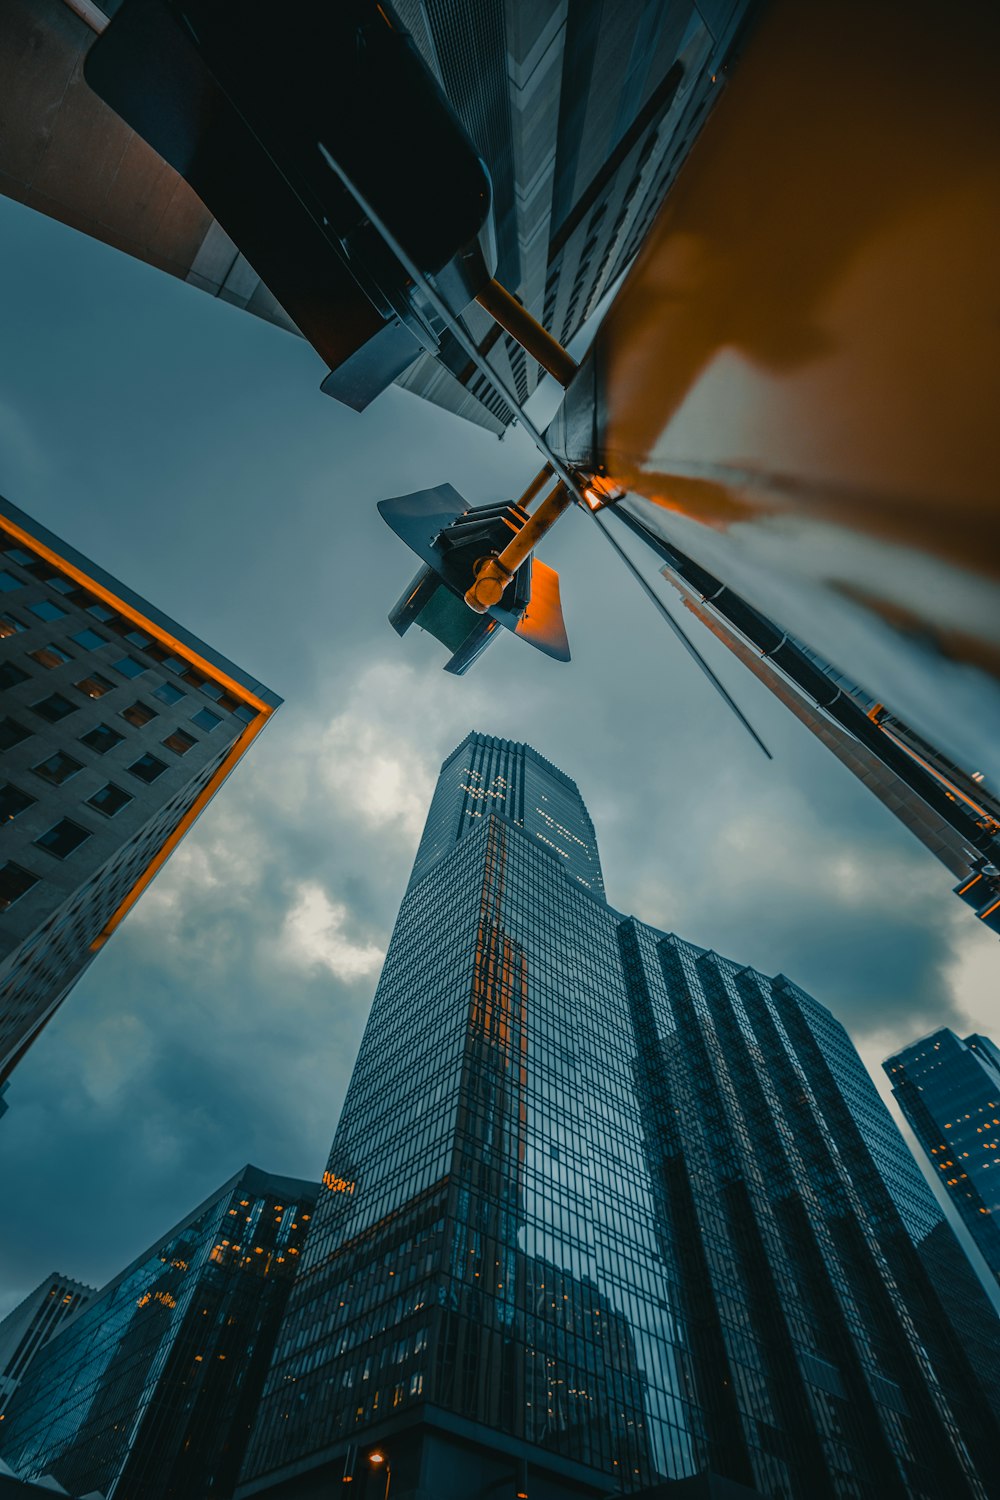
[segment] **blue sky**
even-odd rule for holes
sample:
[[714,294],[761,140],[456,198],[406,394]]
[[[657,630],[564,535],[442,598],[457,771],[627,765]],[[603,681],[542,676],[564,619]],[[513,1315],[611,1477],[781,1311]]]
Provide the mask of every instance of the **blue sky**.
[[275,1172],[320,1175],[439,763],[470,728],[528,741],[577,780],[595,821],[612,905],[768,972],[785,971],[843,1018],[873,1069],[889,1049],[941,1024],[995,1031],[996,942],[950,894],[952,878],[704,631],[698,642],[775,751],[769,764],[729,716],[582,515],[570,514],[544,552],[560,572],[574,662],[561,667],[511,639],[500,640],[465,680],[443,674],[444,650],[415,630],[400,642],[385,619],[414,566],[374,509],[380,498],[448,480],[476,504],[517,495],[538,465],[519,431],[502,442],[396,389],[358,416],[320,394],[321,364],[305,343],[0,198],[0,492],[283,695],[284,707],[14,1075],[0,1135],[0,1177],[8,1210],[0,1257],[0,1316],[51,1269],[101,1283],[247,1160]]

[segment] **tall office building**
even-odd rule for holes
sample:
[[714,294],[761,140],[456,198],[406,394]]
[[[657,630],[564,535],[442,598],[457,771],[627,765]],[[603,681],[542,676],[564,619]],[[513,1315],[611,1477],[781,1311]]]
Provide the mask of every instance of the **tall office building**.
[[828,1495],[983,1496],[1000,1428],[915,1246],[915,1236],[941,1224],[940,1212],[842,1026],[786,978],[772,979],[615,912],[604,900],[594,829],[574,783],[525,746],[472,734],[445,762],[383,969],[252,1437],[238,1495],[312,1500],[367,1472],[367,1455],[378,1444],[397,1500],[466,1500],[523,1493],[548,1500],[622,1493],[708,1471],[786,1500]]
[[88,1303],[96,1289],[54,1272],[47,1278],[0,1322],[0,1415],[21,1381],[32,1359],[65,1324]]
[[17,1475],[28,1480],[50,1475],[72,1493],[97,1492],[140,1500],[185,1500],[232,1495],[254,1410],[297,1261],[308,1232],[318,1185],[267,1173],[248,1165],[107,1284],[33,1361],[6,1411],[0,1434],[0,1454]]
[[8,502],[0,500],[0,820],[0,1084],[9,1074],[231,771],[282,700]]
[[988,1037],[973,1034],[962,1040],[946,1027],[888,1057],[883,1065],[892,1085],[893,1094],[956,1211],[960,1215],[993,1275],[1000,1281],[1000,1158],[996,1154],[1000,1149],[1000,1051]]
[[[492,173],[500,280],[564,342],[570,339],[631,260],[723,81],[723,66],[749,6],[748,0],[678,0],[668,5],[641,0],[472,0],[458,8],[444,0],[398,0],[392,7],[447,95]],[[295,327],[238,248],[180,176],[88,89],[81,72],[85,54],[121,0],[0,0],[0,85],[14,124],[0,144],[0,191],[285,328]],[[465,358],[442,364],[424,355],[399,383],[499,434],[514,420],[510,407]],[[524,401],[538,383],[538,366],[475,305],[465,317],[468,332],[510,390]]]

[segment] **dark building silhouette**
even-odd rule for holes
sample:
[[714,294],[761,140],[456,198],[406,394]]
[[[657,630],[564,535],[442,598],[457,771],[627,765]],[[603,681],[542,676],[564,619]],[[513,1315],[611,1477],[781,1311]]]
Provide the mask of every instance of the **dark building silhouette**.
[[32,1359],[63,1327],[66,1322],[83,1308],[94,1294],[96,1289],[54,1272],[42,1281],[0,1324],[0,1414],[23,1377]]
[[532,1500],[628,1493],[710,1472],[773,1497],[984,1495],[999,1433],[969,1353],[950,1322],[915,1238],[950,1229],[842,1026],[805,992],[622,916],[605,903],[593,827],[575,784],[526,746],[473,734],[445,762],[389,949],[321,1189],[314,1228],[287,1308],[238,1493],[318,1500],[350,1476],[362,1494],[375,1493],[366,1458],[376,1444],[390,1463],[393,1500],[471,1500],[527,1490]]
[[956,1211],[960,1215],[994,1277],[1000,1282],[1000,1053],[990,1038],[974,1034],[962,1040],[946,1027],[888,1057],[883,1065],[892,1085],[893,1094]]
[[0,861],[0,1089],[80,977],[244,754],[281,700],[248,674],[0,497],[0,820],[4,841]]
[[297,1261],[311,1222],[317,1185],[246,1167],[103,1288],[68,1326],[36,1356],[7,1408],[0,1436],[0,1454],[19,1477],[29,1480],[49,1475],[73,1493],[95,1491],[129,1500],[181,1500],[232,1495],[256,1404]]

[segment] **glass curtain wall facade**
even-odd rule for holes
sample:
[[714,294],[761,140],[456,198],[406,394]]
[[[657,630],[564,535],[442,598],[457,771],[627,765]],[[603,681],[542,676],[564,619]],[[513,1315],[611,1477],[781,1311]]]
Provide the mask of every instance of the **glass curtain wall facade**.
[[96,1289],[53,1272],[0,1323],[0,1414],[24,1375],[33,1357],[63,1326],[66,1321],[82,1309],[94,1294]]
[[[238,1494],[319,1500],[347,1472],[364,1485],[366,1445],[379,1444],[391,1460],[393,1494],[411,1500],[468,1500],[485,1495],[604,1496],[710,1470],[777,1498],[985,1496],[989,1455],[1000,1438],[983,1391],[957,1342],[844,1092],[864,1074],[843,1028],[803,992],[617,914],[497,798],[474,824],[458,820],[456,791],[480,752],[528,761],[527,748],[472,735],[446,763],[386,960],[320,1193],[316,1218],[269,1373]],[[896,1130],[873,1088],[866,1098],[883,1132]],[[552,790],[573,785],[552,769]]]
[[883,1066],[891,1082],[894,1096],[956,1211],[965,1223],[993,1276],[1000,1282],[1000,1053],[989,1038],[972,1034],[963,1040],[945,1027],[886,1059]]
[[210,1495],[223,1500],[233,1492],[253,1413],[295,1269],[312,1220],[317,1184],[270,1174],[248,1165],[106,1286],[57,1337],[38,1353],[7,1409],[0,1439],[0,1456],[24,1480],[50,1475],[73,1493],[94,1492],[124,1500],[191,1500]]

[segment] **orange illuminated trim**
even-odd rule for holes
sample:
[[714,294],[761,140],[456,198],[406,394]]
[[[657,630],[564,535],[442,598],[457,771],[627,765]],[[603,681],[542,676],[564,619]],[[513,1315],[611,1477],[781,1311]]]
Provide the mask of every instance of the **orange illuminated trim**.
[[91,951],[96,952],[104,945],[161,868],[186,833],[196,820],[267,721],[266,716],[262,713],[254,722],[246,726],[217,770],[130,889],[98,935],[90,944]]
[[994,903],[979,913],[980,919],[984,919],[989,916],[1000,907],[1000,897]]
[[996,821],[985,807],[964,792],[950,779],[909,746],[884,723],[877,725],[887,737],[925,770],[952,796],[965,804],[989,824],[993,830],[997,827]]
[[272,707],[155,623],[133,606],[126,603],[108,589],[94,580],[81,569],[70,563],[50,548],[5,516],[0,515],[0,528],[36,554],[137,625],[208,678],[227,688],[234,696],[266,715],[274,711]]
[[983,879],[982,873],[978,872],[963,885],[959,886],[956,891],[957,895],[961,896],[965,894],[978,882]]
[[257,710],[257,718],[241,732],[218,769],[130,889],[98,935],[90,944],[90,951],[96,953],[107,941],[155,876],[273,713],[274,705],[269,704],[151,620],[23,528],[5,516],[0,515],[0,529],[147,633],[210,680],[225,688],[233,697]]

